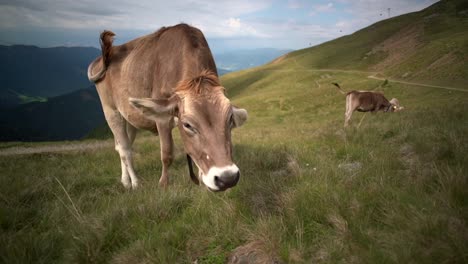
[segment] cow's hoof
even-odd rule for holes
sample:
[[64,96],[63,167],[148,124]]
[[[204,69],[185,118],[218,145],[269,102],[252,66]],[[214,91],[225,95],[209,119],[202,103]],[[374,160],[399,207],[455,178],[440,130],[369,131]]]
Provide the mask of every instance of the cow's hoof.
[[131,186],[133,190],[136,190],[137,189],[139,184],[138,183],[137,181],[133,182],[132,182]]
[[123,185],[125,188],[126,189],[130,189],[132,186],[131,182],[128,180],[123,180],[121,181]]
[[160,180],[158,186],[159,184],[159,187],[163,188],[167,188],[168,185],[168,181],[166,180],[161,180],[163,179]]

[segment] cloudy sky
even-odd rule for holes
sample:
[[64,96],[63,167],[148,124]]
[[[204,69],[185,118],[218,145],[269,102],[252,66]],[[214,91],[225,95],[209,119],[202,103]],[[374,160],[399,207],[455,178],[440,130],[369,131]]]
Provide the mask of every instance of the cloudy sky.
[[202,29],[215,53],[233,49],[249,49],[265,47],[288,49],[300,49],[352,33],[377,21],[409,12],[418,11],[438,1],[436,0],[253,0],[111,0],[106,1],[86,0],[0,0],[0,44],[8,45],[15,44],[30,44],[43,47],[58,46],[98,46],[98,34],[104,29],[110,29],[116,33],[116,43],[122,43],[138,36],[152,32],[163,26],[184,22]]

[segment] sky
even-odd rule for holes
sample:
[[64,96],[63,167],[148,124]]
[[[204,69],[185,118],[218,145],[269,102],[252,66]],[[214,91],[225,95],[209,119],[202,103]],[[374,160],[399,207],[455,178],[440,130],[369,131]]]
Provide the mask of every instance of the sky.
[[116,44],[124,43],[136,37],[151,33],[163,26],[169,26],[183,22],[199,28],[203,31],[212,50],[219,53],[238,49],[273,48],[282,49],[300,49],[315,45],[341,36],[347,35],[381,20],[407,13],[421,10],[436,2],[436,0],[254,0],[111,0],[104,1],[88,0],[0,0],[0,44],[6,45],[21,44],[43,47],[66,46],[99,46],[98,37],[100,32],[107,29],[116,33]]

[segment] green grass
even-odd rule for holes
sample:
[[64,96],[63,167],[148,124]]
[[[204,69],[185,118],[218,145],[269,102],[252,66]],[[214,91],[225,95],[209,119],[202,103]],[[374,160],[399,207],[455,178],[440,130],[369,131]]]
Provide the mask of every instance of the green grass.
[[[464,93],[390,83],[381,89],[389,96],[399,98],[406,111],[393,114],[367,114],[358,129],[357,125],[363,114],[354,113],[351,129],[343,130],[344,99],[329,82],[338,81],[348,87],[377,88],[382,82],[367,79],[364,74],[355,73],[270,71],[262,73],[260,68],[253,73],[232,73],[222,80],[235,104],[249,109],[249,119],[245,126],[233,132],[235,159],[242,172],[242,179],[234,189],[224,193],[212,193],[191,183],[177,132],[173,132],[178,146],[175,163],[171,168],[170,186],[166,191],[157,187],[161,168],[158,139],[144,132],[136,140],[135,167],[142,182],[140,190],[126,192],[119,182],[120,168],[118,156],[112,147],[97,150],[0,157],[0,209],[0,257],[3,263],[178,263],[224,263],[231,253],[241,246],[250,245],[259,255],[287,263],[317,263],[355,262],[360,263],[467,262],[467,174],[468,94]],[[356,168],[347,169],[346,164],[361,164]],[[251,82],[241,80],[245,74]]]
[[[365,62],[360,60],[370,49],[415,19],[448,9],[465,10],[460,1],[447,1],[431,10],[396,18],[376,24],[355,34],[316,47],[292,53],[280,61],[256,68],[224,75],[222,81],[233,103],[249,110],[249,119],[244,126],[233,131],[234,156],[242,174],[240,184],[225,193],[213,193],[191,183],[178,132],[174,131],[177,148],[174,163],[170,169],[170,183],[167,189],[157,188],[161,169],[159,140],[148,133],[140,133],[135,144],[135,167],[142,184],[138,190],[128,191],[121,186],[119,157],[111,146],[97,149],[0,157],[0,263],[195,263],[224,263],[233,254],[245,261],[294,263],[468,263],[468,231],[468,93],[396,83],[390,80],[387,84],[367,78],[370,72],[316,71],[320,68],[368,70],[371,64],[383,59],[386,54],[379,54]],[[456,49],[461,57],[466,55],[464,16],[453,18],[441,14],[426,36],[430,38],[418,54],[398,67],[389,69],[380,76],[398,76],[403,72],[424,68],[435,58]],[[345,99],[330,82],[338,82],[346,89],[383,91],[387,98],[397,97],[405,108],[401,113],[354,114],[349,128],[343,130]],[[411,78],[421,81],[466,89],[467,72],[466,60]],[[0,151],[10,147],[42,147],[48,143],[15,143],[0,143]],[[455,48],[446,47],[451,35]],[[95,135],[106,135],[106,130],[96,130]],[[444,31],[440,25],[454,25]],[[453,19],[464,22],[455,26]]]
[[112,137],[112,133],[107,123],[105,123],[97,127],[88,133],[84,138],[85,139],[105,139],[110,138]]

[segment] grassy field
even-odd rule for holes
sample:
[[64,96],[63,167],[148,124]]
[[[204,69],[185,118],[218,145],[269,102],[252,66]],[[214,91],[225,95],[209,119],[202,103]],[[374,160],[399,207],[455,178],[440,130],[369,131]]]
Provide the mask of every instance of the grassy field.
[[[466,263],[468,259],[468,177],[468,93],[391,83],[380,88],[381,81],[367,79],[367,73],[322,71],[308,71],[300,67],[285,67],[280,70],[272,65],[228,75],[222,78],[234,103],[249,110],[249,119],[245,126],[233,132],[235,160],[243,175],[237,187],[224,193],[212,193],[191,183],[178,133],[174,131],[178,145],[176,159],[171,169],[170,186],[166,191],[157,187],[161,168],[158,138],[146,133],[139,134],[135,146],[135,166],[142,183],[137,191],[127,191],[120,185],[120,164],[118,156],[112,147],[58,153],[0,156],[0,263],[195,263],[224,263],[229,257],[259,263],[415,263]],[[404,112],[389,114],[369,114],[355,113],[349,129],[344,130],[344,97],[331,84],[335,80],[346,89],[382,90],[389,97],[397,97],[405,108]]]
[[[22,155],[0,155],[0,263],[224,263],[229,259],[230,263],[468,263],[468,108],[467,35],[466,2],[444,1],[421,12],[386,20],[348,36],[311,48],[294,52],[262,67],[223,75],[222,82],[234,104],[249,110],[249,119],[245,125],[233,132],[235,162],[241,170],[241,180],[235,188],[223,193],[213,193],[191,183],[178,132],[174,131],[177,148],[176,159],[170,170],[170,183],[167,189],[157,188],[161,169],[159,139],[147,133],[140,133],[134,147],[135,170],[141,179],[141,188],[135,191],[126,191],[120,183],[120,161],[110,138],[103,144],[85,140],[87,147],[78,147],[73,151],[42,151],[49,145],[62,150],[74,143],[0,143],[0,152],[23,147],[39,149],[42,153]],[[354,114],[349,128],[343,130],[345,99],[330,82],[339,82],[344,89],[383,91],[388,99],[396,97],[405,108],[401,113]],[[392,78],[457,88],[461,91],[397,83]],[[369,74],[390,79],[388,83],[368,78]],[[404,48],[395,44],[401,37],[408,37]],[[94,132],[94,136],[107,134],[104,128]],[[412,54],[395,54],[401,50]]]

